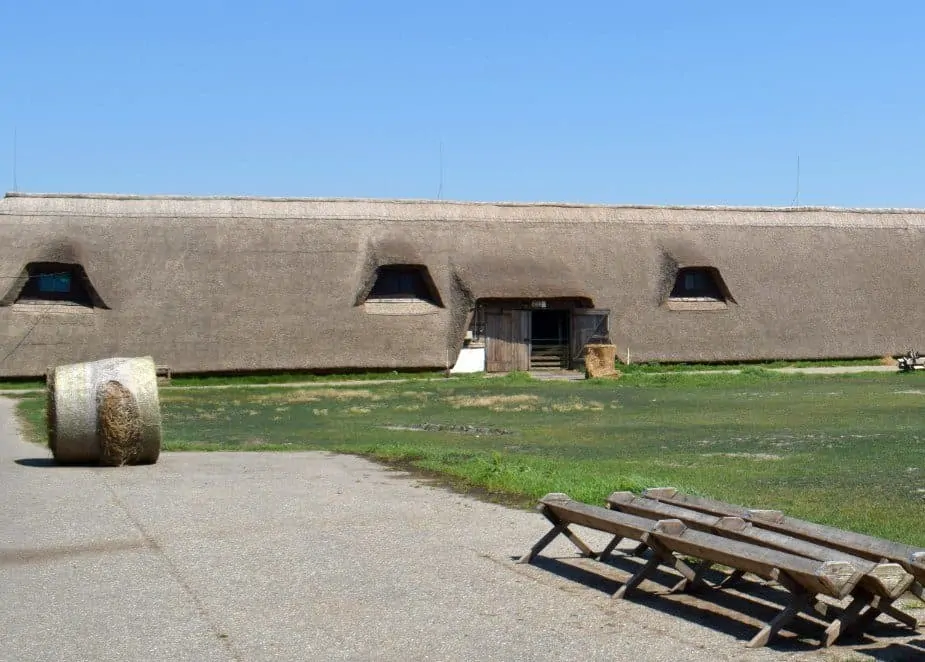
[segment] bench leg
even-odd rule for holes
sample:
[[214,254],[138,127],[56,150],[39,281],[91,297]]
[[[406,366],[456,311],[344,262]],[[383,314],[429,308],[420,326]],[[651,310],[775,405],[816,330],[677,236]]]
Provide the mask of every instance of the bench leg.
[[747,648],[757,648],[762,647],[767,644],[770,639],[786,625],[790,623],[799,613],[810,608],[813,600],[815,596],[801,588],[799,592],[793,593],[791,602],[770,622],[756,635],[747,644]]
[[686,570],[692,570],[689,566],[679,559],[673,559],[677,565],[673,565],[684,577],[671,590],[672,593],[685,591],[692,592],[700,588],[707,587],[707,582],[703,580],[703,576],[714,564],[708,561],[703,561],[693,570],[693,574],[689,576]]
[[925,588],[920,582],[916,581],[910,587],[909,591],[922,602],[925,602]]
[[569,529],[567,525],[562,527],[562,532],[579,550],[584,557],[593,558],[597,556],[576,534]]
[[891,604],[885,604],[879,607],[883,613],[913,629],[913,630],[917,629],[919,624],[917,619],[910,615],[898,609]]
[[[900,623],[914,630],[918,627],[918,620],[893,606],[894,600],[859,592],[843,613],[827,629],[827,646],[835,642],[840,634],[852,630],[858,633],[864,633],[881,613],[894,619]],[[866,611],[860,611],[865,606],[867,607]]]
[[615,535],[605,548],[598,555],[598,559],[603,562],[606,562],[617,546],[623,539],[620,535]]
[[660,564],[661,560],[657,552],[635,573],[632,576],[628,581],[613,594],[613,599],[623,599],[627,594],[633,590]]
[[532,547],[530,551],[519,559],[518,563],[529,563],[559,535],[565,535],[579,550],[583,556],[592,558],[597,555],[575,534],[567,527],[569,526],[561,521],[550,512],[543,510],[542,514],[553,524],[553,528],[548,532]]
[[876,619],[881,614],[887,615],[903,625],[915,630],[918,628],[918,620],[912,616],[898,609],[892,605],[892,601],[887,602],[881,598],[871,603],[869,609],[860,616],[854,626],[858,632],[863,633]]
[[734,585],[737,583],[745,576],[746,572],[740,569],[736,569],[718,584],[716,588],[726,588]]
[[524,555],[518,560],[518,563],[529,563],[559,535],[562,533],[562,529],[563,527],[556,525],[548,532]]
[[862,610],[865,606],[869,606],[870,602],[869,598],[860,594],[855,596],[842,613],[826,628],[825,633],[824,646],[827,647],[833,645],[840,635],[848,630],[857,622]]

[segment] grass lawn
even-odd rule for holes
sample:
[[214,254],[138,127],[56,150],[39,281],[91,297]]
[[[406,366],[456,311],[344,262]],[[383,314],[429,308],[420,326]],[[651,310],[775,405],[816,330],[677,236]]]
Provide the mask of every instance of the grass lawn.
[[[468,378],[344,386],[317,384],[310,387],[182,391],[166,389],[161,392],[166,450],[217,450],[318,449],[360,454],[446,476],[458,486],[526,503],[550,491],[566,492],[577,499],[600,504],[611,491],[659,486],[671,486],[756,507],[781,508],[790,514],[925,547],[925,374],[875,373],[838,376],[787,376],[749,368],[743,374],[688,375],[632,373],[617,381],[543,382],[516,375],[497,379]],[[44,430],[44,399],[20,395],[20,413],[40,443]]]

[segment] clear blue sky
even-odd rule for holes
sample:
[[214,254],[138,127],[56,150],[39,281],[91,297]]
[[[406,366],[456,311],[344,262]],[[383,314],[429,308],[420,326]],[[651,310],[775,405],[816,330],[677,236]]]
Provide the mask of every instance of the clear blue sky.
[[492,2],[224,1],[0,0],[0,183],[13,190],[13,134],[16,129],[18,189],[29,191],[434,198],[439,194],[442,149],[444,199],[677,204],[789,204],[795,198],[800,155],[800,204],[925,207],[925,3],[817,0],[662,2],[503,0]]

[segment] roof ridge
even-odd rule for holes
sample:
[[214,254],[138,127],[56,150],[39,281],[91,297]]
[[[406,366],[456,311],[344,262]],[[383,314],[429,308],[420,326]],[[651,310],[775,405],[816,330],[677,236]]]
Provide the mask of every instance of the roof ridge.
[[654,210],[729,211],[748,212],[791,213],[810,212],[923,214],[925,208],[891,207],[843,207],[822,205],[808,206],[730,205],[708,205],[609,203],[587,203],[556,201],[498,201],[476,200],[444,200],[409,198],[308,197],[224,195],[205,196],[195,195],[154,195],[132,194],[7,192],[3,198],[112,200],[116,201],[148,201],[211,202],[224,201],[297,203],[363,203],[405,205],[485,206],[531,208]]

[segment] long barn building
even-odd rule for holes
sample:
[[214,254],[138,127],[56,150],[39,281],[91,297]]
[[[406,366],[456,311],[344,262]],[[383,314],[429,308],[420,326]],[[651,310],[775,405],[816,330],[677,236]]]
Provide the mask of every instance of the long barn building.
[[290,370],[440,369],[462,365],[492,371],[578,366],[587,341],[611,341],[622,361],[722,361],[841,358],[892,355],[925,345],[925,310],[918,301],[925,278],[925,210],[881,209],[600,206],[395,200],[221,198],[9,194],[0,201],[0,377],[39,376],[50,366],[111,356],[149,355],[178,373]]

